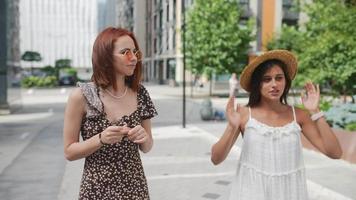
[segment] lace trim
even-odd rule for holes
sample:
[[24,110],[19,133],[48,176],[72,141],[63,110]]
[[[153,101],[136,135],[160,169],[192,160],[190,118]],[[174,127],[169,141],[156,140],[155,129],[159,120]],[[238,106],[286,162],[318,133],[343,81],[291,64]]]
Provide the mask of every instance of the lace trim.
[[283,126],[277,127],[273,127],[265,124],[253,118],[250,118],[247,123],[246,126],[246,130],[250,129],[254,129],[257,131],[253,131],[262,135],[268,136],[272,136],[274,138],[279,138],[285,136],[292,135],[299,135],[301,130],[301,127],[294,121],[291,122]]
[[265,176],[273,176],[271,177],[278,176],[287,176],[298,173],[304,173],[305,171],[305,167],[303,166],[297,168],[297,169],[284,172],[277,173],[267,172],[257,168],[257,167],[254,166],[246,163],[239,162],[238,166],[239,165],[244,168],[247,169],[252,170],[259,174],[261,174]]

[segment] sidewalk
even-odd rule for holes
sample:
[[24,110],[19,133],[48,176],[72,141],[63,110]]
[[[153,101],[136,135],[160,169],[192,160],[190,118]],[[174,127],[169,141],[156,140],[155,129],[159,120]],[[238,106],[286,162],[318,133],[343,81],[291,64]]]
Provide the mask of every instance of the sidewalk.
[[[148,181],[151,198],[153,200],[198,200],[215,199],[224,200],[228,199],[229,192],[231,188],[232,179],[235,174],[236,166],[240,152],[241,137],[238,141],[227,158],[222,164],[215,166],[210,162],[210,150],[211,146],[218,138],[215,133],[211,133],[195,126],[189,126],[185,129],[178,126],[170,126],[168,127],[153,128],[153,136],[155,141],[155,145],[152,151],[147,154],[141,154],[143,163]],[[339,160],[330,160],[312,151],[304,150],[304,154],[307,171],[308,185],[309,196],[311,200],[347,200],[356,199],[356,194],[354,190],[353,191],[356,178],[356,166],[344,162]],[[75,199],[78,193],[83,160],[72,162],[68,162],[62,184],[58,200]],[[219,128],[223,128],[223,124],[218,124]]]
[[[304,148],[304,156],[307,169],[308,185],[312,191],[310,195],[315,199],[356,199],[356,191],[354,190],[356,187],[356,165],[343,160],[333,160],[328,158],[320,153]],[[182,98],[182,88],[180,87],[173,88],[169,86],[161,86],[153,85],[146,88],[153,94],[158,94],[164,96],[168,95],[177,97],[178,98]],[[188,93],[191,88],[187,88],[187,96],[187,100],[199,103],[205,98],[207,98],[208,91],[193,91],[193,98],[189,98]],[[214,108],[221,110],[225,110],[225,106],[227,101],[227,97],[223,98],[219,97],[211,97]],[[235,99],[238,104],[247,104],[248,98],[240,97]],[[292,104],[299,103],[297,98],[291,98],[287,101]],[[214,136],[216,137],[220,137],[220,135],[225,128],[221,126],[219,133]]]
[[[232,178],[235,174],[242,139],[240,138],[227,158],[222,164],[214,167],[210,161],[210,147],[221,135],[225,127],[225,123],[210,122],[206,123],[189,125],[185,130],[179,126],[153,127],[153,135],[155,142],[153,150],[147,154],[142,154],[143,163],[148,181],[150,193],[152,200],[187,200],[212,199],[227,200],[230,189]],[[347,200],[356,199],[356,164],[351,164],[342,160],[332,160],[327,158],[319,153],[305,149],[304,155],[308,181],[308,188],[311,200]],[[67,163],[59,195],[59,200],[76,199],[79,190],[79,186],[84,159]],[[58,88],[50,92],[33,91],[41,93],[42,97],[37,98],[28,94],[23,99],[26,104],[59,103],[65,103],[69,92],[73,88],[62,89]],[[153,100],[172,98],[181,99],[182,88],[163,85],[153,85],[145,84]],[[45,118],[52,114],[50,112],[30,113],[4,116],[0,116],[0,123],[10,123],[15,120],[25,121],[31,118]],[[224,110],[227,98],[212,97],[211,99],[215,108]],[[188,98],[190,91],[187,87],[187,100],[199,103],[207,96],[204,91],[196,92],[194,98]],[[238,103],[246,103],[247,98],[237,98]],[[24,95],[32,92],[24,91]]]

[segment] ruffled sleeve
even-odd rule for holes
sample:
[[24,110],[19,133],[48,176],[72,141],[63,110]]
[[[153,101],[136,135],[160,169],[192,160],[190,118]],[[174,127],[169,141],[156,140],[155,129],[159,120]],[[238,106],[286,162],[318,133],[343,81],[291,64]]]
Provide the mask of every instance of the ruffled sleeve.
[[86,117],[91,117],[99,115],[103,112],[103,108],[102,103],[98,95],[98,90],[96,86],[92,82],[86,83],[77,82],[77,86],[81,88],[83,94],[87,102],[87,112]]
[[138,93],[139,94],[140,112],[141,119],[143,120],[152,118],[158,114],[154,105],[148,92],[144,86],[142,85],[140,85]]

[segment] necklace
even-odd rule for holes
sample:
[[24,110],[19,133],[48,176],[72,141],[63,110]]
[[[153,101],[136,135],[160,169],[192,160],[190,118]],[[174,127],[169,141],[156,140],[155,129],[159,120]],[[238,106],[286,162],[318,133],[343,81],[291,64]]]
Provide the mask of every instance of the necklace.
[[126,95],[127,91],[127,87],[128,88],[126,85],[124,93],[122,95],[118,96],[117,96],[113,94],[107,89],[104,90],[112,97],[116,99],[120,99],[124,97]]

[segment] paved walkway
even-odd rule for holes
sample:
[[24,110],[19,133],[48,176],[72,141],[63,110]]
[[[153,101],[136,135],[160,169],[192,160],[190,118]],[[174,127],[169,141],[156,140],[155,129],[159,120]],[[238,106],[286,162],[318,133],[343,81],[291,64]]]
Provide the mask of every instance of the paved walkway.
[[[235,169],[240,151],[241,137],[227,158],[222,164],[215,166],[210,162],[210,150],[211,146],[218,138],[215,133],[211,133],[196,126],[189,126],[184,129],[178,126],[170,126],[168,127],[153,128],[153,135],[155,142],[154,150],[147,154],[142,154],[142,158],[149,186],[151,198],[153,200],[200,200],[215,199],[224,200],[228,199],[232,179],[235,174]],[[348,200],[356,198],[356,194],[354,188],[356,177],[356,167],[343,161],[337,160],[330,160],[319,154],[308,150],[304,150],[304,155],[306,163],[308,182],[308,189],[311,200]],[[62,184],[61,191],[59,197],[60,200],[75,199],[79,189],[83,160],[72,162],[68,162]],[[223,127],[222,123],[215,126]]]
[[[220,165],[214,167],[210,161],[210,150],[211,146],[221,135],[225,125],[225,122],[212,122],[208,124],[190,124],[184,129],[178,126],[173,126],[153,128],[153,136],[155,141],[155,145],[153,150],[147,154],[142,154],[142,158],[149,185],[150,192],[152,200],[156,200],[215,199],[223,200],[228,198],[232,178],[235,174],[235,170],[240,150],[241,140],[240,138],[226,160]],[[324,200],[345,200],[356,199],[356,165],[340,160],[332,160],[327,158],[319,153],[308,150],[304,150],[304,154],[307,171],[308,185],[311,200],[323,199]],[[82,167],[84,159],[67,163],[63,179],[59,196],[60,200],[75,199],[78,193]],[[68,92],[70,89],[54,89],[52,93],[43,94],[40,99],[31,96],[31,91],[24,91],[24,96],[23,101],[27,104],[49,103],[52,102],[62,103],[66,102]],[[147,87],[154,101],[160,98],[181,98],[181,94],[182,88],[173,88],[168,86],[148,85]],[[47,117],[51,114],[51,111],[39,113],[30,113],[4,116],[0,116],[0,123],[4,122],[8,123],[12,120],[27,120],[32,117],[40,118]],[[226,102],[226,98],[212,98],[214,106],[222,110]],[[204,95],[204,91],[200,91],[199,98],[190,98],[189,101],[194,101],[201,102]],[[243,104],[247,98],[239,98],[238,101]]]

